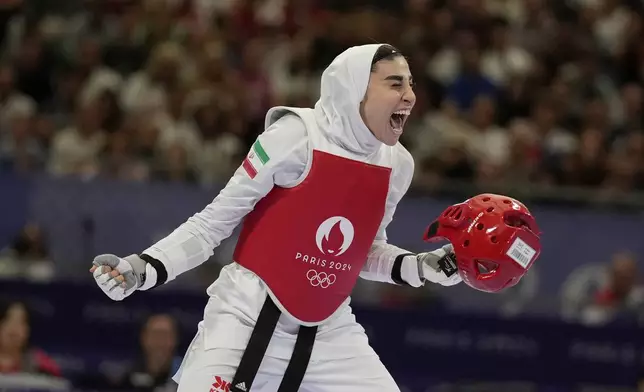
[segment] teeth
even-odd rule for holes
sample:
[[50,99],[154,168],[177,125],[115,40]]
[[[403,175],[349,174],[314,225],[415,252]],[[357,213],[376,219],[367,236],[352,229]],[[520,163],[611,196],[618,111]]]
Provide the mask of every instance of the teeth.
[[[402,126],[404,122],[404,118],[399,120],[401,122],[396,121],[392,119],[392,128],[393,132],[397,135],[401,135],[403,131]],[[402,110],[395,111],[394,114],[399,115],[405,116],[409,116],[412,110],[408,109],[400,109]]]

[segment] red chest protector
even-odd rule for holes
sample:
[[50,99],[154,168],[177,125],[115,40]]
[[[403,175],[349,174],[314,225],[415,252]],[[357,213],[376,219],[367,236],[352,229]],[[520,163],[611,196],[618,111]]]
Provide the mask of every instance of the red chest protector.
[[310,171],[302,183],[292,188],[276,187],[256,205],[253,211],[246,217],[234,255],[235,261],[256,274],[266,283],[273,299],[282,310],[306,324],[317,324],[327,319],[349,297],[367,257],[384,215],[390,179],[391,169],[360,162],[314,149]]

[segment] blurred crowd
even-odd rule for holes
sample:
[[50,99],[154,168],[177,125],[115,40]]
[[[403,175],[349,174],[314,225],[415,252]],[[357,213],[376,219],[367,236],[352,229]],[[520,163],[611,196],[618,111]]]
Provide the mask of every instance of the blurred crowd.
[[[176,392],[176,384],[171,379],[181,363],[182,357],[179,353],[179,345],[180,333],[177,322],[172,316],[165,314],[152,314],[143,322],[138,339],[139,350],[137,355],[126,361],[111,362],[107,361],[102,364],[101,371],[94,373],[87,373],[74,379],[73,390],[127,392]],[[25,386],[16,390],[35,390],[30,385],[34,385],[35,380],[42,380],[49,386],[41,390],[57,391],[55,379],[61,379],[61,386],[67,388],[61,367],[54,358],[31,341],[31,313],[27,304],[20,301],[0,301],[0,388],[5,392],[7,385],[1,376],[8,376],[20,377]]]
[[205,185],[226,182],[262,128],[265,111],[274,104],[309,106],[317,100],[319,75],[332,58],[350,45],[385,41],[399,47],[409,59],[416,81],[419,101],[403,139],[417,160],[417,186],[435,187],[451,180],[489,185],[503,183],[597,187],[618,192],[642,189],[644,152],[643,111],[644,52],[643,3],[639,0],[408,0],[404,1],[262,0],[75,0],[67,2],[10,0],[1,2],[2,62],[0,66],[0,168],[20,172],[48,172],[55,175],[98,176],[137,181],[173,181]]

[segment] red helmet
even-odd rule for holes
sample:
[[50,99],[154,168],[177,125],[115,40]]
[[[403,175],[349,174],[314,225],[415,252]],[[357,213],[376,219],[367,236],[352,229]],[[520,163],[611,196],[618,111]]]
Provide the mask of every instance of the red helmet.
[[538,257],[541,251],[540,232],[535,220],[524,204],[512,198],[494,194],[482,194],[447,208],[427,229],[424,240],[428,242],[447,240],[452,244],[457,261],[459,273],[465,283],[478,290],[488,292],[497,292],[505,288],[515,286]]

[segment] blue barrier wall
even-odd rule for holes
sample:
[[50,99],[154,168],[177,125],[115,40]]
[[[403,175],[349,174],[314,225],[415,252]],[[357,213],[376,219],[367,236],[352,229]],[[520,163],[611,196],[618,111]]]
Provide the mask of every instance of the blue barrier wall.
[[0,217],[0,248],[4,247],[16,234],[25,223],[29,214],[30,188],[31,181],[26,179],[4,174],[0,174]]
[[[595,329],[536,319],[502,320],[492,318],[446,314],[437,310],[391,311],[356,308],[354,313],[369,335],[372,344],[392,373],[408,391],[425,392],[428,385],[458,380],[499,381],[518,381],[537,384],[544,390],[572,391],[578,384],[588,384],[633,386],[644,359],[644,336],[636,329],[614,327]],[[17,282],[1,282],[0,294],[26,299],[34,312],[33,342],[54,354],[69,377],[91,374],[106,363],[133,357],[137,352],[138,329],[144,318],[152,312],[169,312],[179,320],[183,331],[183,349],[192,338],[207,299],[206,293],[199,294],[166,290],[138,293],[122,302],[112,302],[95,286],[64,283],[34,285]]]
[[[41,223],[48,234],[52,253],[60,273],[65,276],[85,278],[87,264],[95,254],[106,252],[121,254],[139,252],[171,231],[188,217],[201,209],[217,195],[218,189],[206,190],[192,187],[157,184],[129,184],[99,180],[85,181],[70,179],[35,178],[30,181],[5,177],[0,182],[2,187],[0,207],[3,211],[3,218],[0,222],[0,238],[5,240],[28,218]],[[627,249],[644,256],[644,229],[641,213],[613,213],[561,208],[530,206],[543,230],[543,253],[530,275],[537,287],[534,301],[539,302],[527,310],[550,314],[558,308],[557,296],[562,283],[574,269],[588,263],[602,263],[608,261],[612,253]],[[401,202],[388,232],[391,243],[416,251],[428,248],[420,238],[427,224],[454,200],[439,200],[430,198],[408,197]],[[505,296],[483,296],[463,288],[456,288],[457,295],[450,293],[449,298],[458,298],[459,306],[474,309],[495,308]]]

